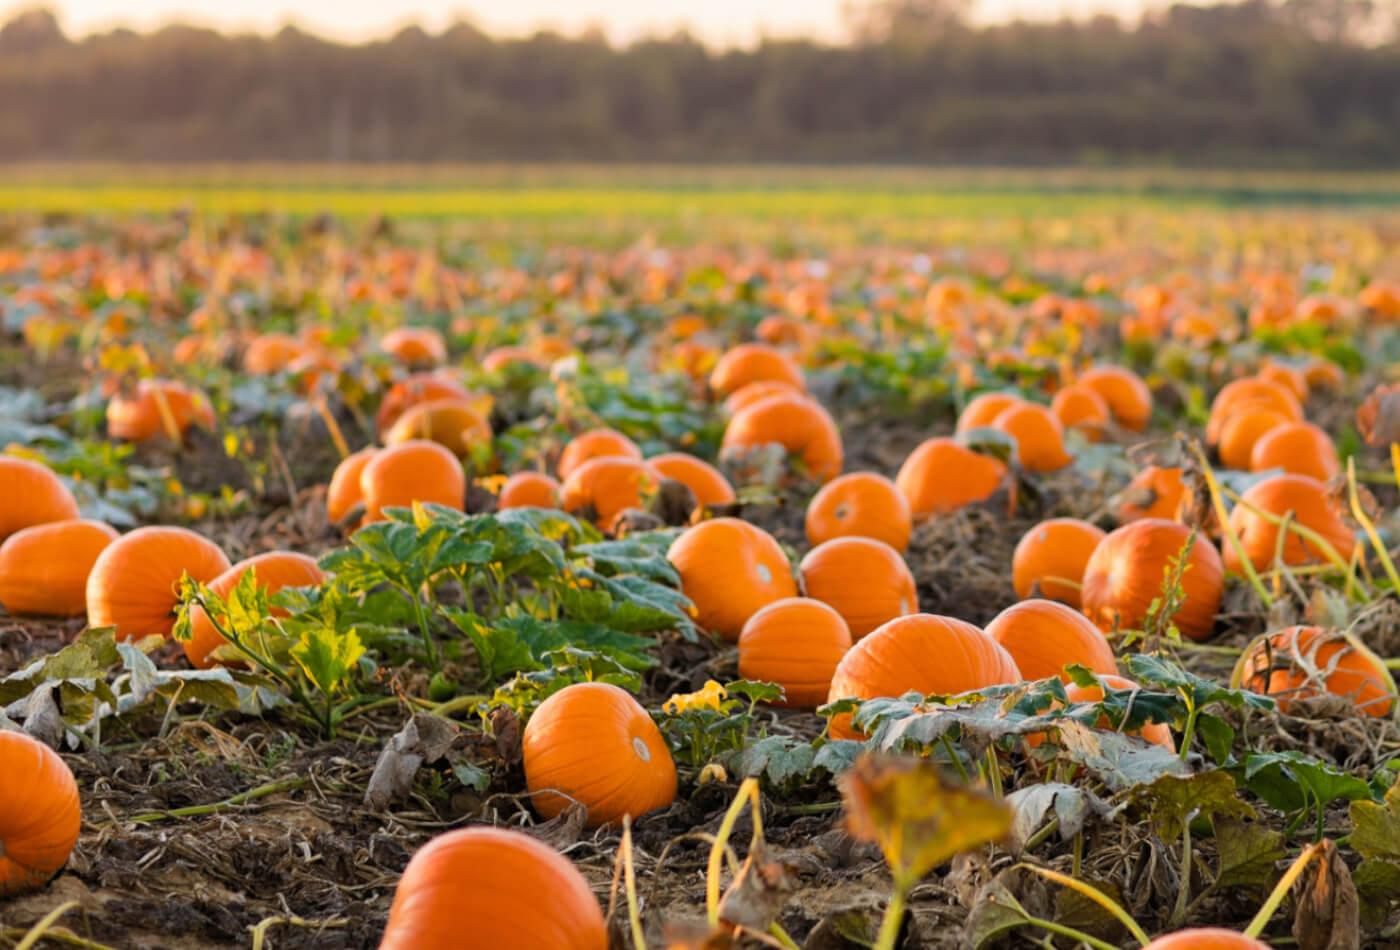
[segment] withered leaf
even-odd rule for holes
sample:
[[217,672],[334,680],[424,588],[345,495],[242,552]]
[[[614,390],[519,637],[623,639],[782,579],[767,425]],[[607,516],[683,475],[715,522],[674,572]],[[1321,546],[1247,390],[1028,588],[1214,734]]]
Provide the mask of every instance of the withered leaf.
[[1173,841],[1181,835],[1186,824],[1199,816],[1213,819],[1218,817],[1254,818],[1254,809],[1236,796],[1236,784],[1232,776],[1220,769],[1188,776],[1163,775],[1147,785],[1134,790],[1133,800],[1145,808],[1159,836],[1165,841]]
[[719,910],[721,920],[735,926],[742,926],[759,932],[766,931],[777,918],[794,887],[794,883],[785,862],[775,856],[761,839],[756,839],[738,874],[723,896]]
[[1258,823],[1248,822],[1229,815],[1216,815],[1213,824],[1220,863],[1216,885],[1221,888],[1246,888],[1263,890],[1271,886],[1279,874],[1278,863],[1287,857],[1284,834]]
[[1324,839],[1320,844],[1320,852],[1317,858],[1309,863],[1302,876],[1294,886],[1294,896],[1297,906],[1292,932],[1301,950],[1360,950],[1359,899],[1349,870],[1332,842]]

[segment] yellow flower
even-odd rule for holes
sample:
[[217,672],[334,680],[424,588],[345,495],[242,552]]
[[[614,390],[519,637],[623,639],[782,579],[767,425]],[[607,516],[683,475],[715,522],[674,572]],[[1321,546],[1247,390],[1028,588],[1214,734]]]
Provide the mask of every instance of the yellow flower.
[[679,713],[695,709],[709,708],[719,712],[721,701],[728,697],[727,691],[717,682],[709,679],[701,690],[691,693],[673,695],[663,706],[664,712]]

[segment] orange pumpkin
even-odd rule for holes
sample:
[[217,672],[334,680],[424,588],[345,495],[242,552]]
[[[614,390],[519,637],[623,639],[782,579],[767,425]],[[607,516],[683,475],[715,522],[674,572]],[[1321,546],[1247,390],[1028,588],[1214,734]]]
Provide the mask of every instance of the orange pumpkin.
[[1088,561],[1106,532],[1087,522],[1070,518],[1058,518],[1042,522],[1023,535],[1013,552],[1012,579],[1017,596],[1023,599],[1030,597],[1037,586],[1041,596],[1078,608],[1081,602],[1079,585]]
[[768,396],[782,394],[791,394],[802,395],[803,391],[782,380],[760,380],[744,385],[728,396],[723,405],[725,413],[731,417],[742,410]]
[[1002,392],[986,392],[973,397],[966,405],[957,419],[955,431],[961,433],[977,428],[988,427],[1006,410],[1022,403],[1022,399],[1018,394]]
[[1323,358],[1316,358],[1305,367],[1303,371],[1309,390],[1341,390],[1345,383],[1345,375],[1342,369],[1337,364]]
[[1252,377],[1233,381],[1222,388],[1213,401],[1207,425],[1206,433],[1208,444],[1215,445],[1221,441],[1226,424],[1234,414],[1246,406],[1271,409],[1289,420],[1300,421],[1303,417],[1301,406],[1292,392],[1279,383]]
[[1072,459],[1065,451],[1063,444],[1063,428],[1058,418],[1045,407],[1026,402],[1006,408],[992,423],[993,428],[1010,436],[1016,442],[1018,459],[1027,470],[1035,472],[1056,472],[1071,463]]
[[[1104,687],[1117,690],[1137,690],[1141,687],[1131,680],[1112,673],[1097,672],[1096,677],[1102,685],[1086,686],[1070,683],[1066,685],[1066,695],[1070,703],[1101,703],[1105,696]],[[1169,726],[1163,723],[1146,723],[1139,729],[1128,734],[1162,747],[1174,753],[1177,751],[1173,735]],[[1100,718],[1095,727],[1101,729],[1110,729],[1113,725],[1106,715]]]
[[1122,523],[1147,518],[1174,519],[1187,498],[1187,487],[1183,479],[1183,470],[1178,467],[1149,466],[1139,473],[1119,496],[1117,511],[1118,518]]
[[1256,375],[1259,379],[1280,384],[1291,392],[1301,404],[1307,401],[1309,394],[1309,386],[1306,374],[1302,369],[1282,363],[1270,362],[1260,368]]
[[[1291,513],[1291,521],[1314,531],[1328,542],[1343,561],[1350,560],[1355,535],[1343,520],[1323,484],[1307,476],[1285,474],[1268,477],[1252,486],[1240,496],[1242,503],[1236,505],[1229,518],[1230,527],[1241,543],[1245,555],[1257,570],[1263,571],[1274,562],[1280,527],[1246,507],[1247,505],[1277,517]],[[1289,566],[1327,559],[1323,551],[1291,529],[1282,547],[1282,562]],[[1243,567],[1234,545],[1227,538],[1223,543],[1224,567],[1230,573],[1243,574]]]
[[81,826],[79,793],[73,773],[59,755],[47,746],[18,731],[0,731],[0,857],[0,900],[39,889],[65,865],[79,837]]
[[558,508],[560,503],[560,483],[549,475],[535,472],[521,472],[510,476],[503,486],[497,499],[497,510],[525,507],[534,507],[550,509]]
[[1159,937],[1148,945],[1144,950],[1270,950],[1269,945],[1236,932],[1218,928],[1194,928],[1179,931]]
[[731,641],[736,640],[748,619],[762,607],[774,601],[796,596],[798,592],[789,561],[776,540],[762,529],[735,518],[719,518],[700,523],[688,529],[673,542],[668,551],[668,559],[680,575],[682,592],[695,606],[697,624]]
[[540,367],[540,362],[530,350],[524,347],[514,346],[503,346],[493,350],[483,357],[480,368],[487,373],[500,373],[513,366],[532,367]]
[[118,535],[117,531],[103,522],[86,520],[70,520],[38,525],[23,529],[8,537],[0,547],[0,602],[12,616],[75,616],[84,613],[86,606],[86,584],[88,576],[98,556]]
[[985,501],[1002,485],[1006,475],[1006,467],[995,458],[975,452],[948,438],[932,438],[922,443],[913,450],[902,465],[895,479],[896,486],[905,497],[916,521],[935,515],[948,513],[967,505]]
[[[990,686],[1020,682],[1022,678],[1013,658],[1005,649],[972,624],[954,618],[925,614],[895,618],[855,644],[834,670],[827,700],[897,697],[911,691],[926,694],[955,694]],[[831,734],[834,738],[863,738],[846,714],[832,719]]]
[[607,950],[608,932],[600,907],[586,880],[568,860],[542,841],[524,833],[500,828],[470,827],[437,836],[414,854],[398,883],[380,950],[454,950],[463,946],[464,932],[469,932],[472,945],[520,950]]
[[[244,559],[207,584],[211,592],[225,599],[249,570],[253,570],[256,583],[271,596],[285,587],[309,587],[319,585],[325,577],[312,557],[289,551],[274,551]],[[224,664],[209,655],[225,643],[207,613],[197,605],[190,609],[190,639],[182,644],[185,653],[192,665],[199,669],[207,669]],[[274,606],[269,612],[276,617],[286,616],[286,611]]]
[[293,336],[282,333],[264,333],[251,340],[243,353],[243,371],[250,375],[271,375],[281,372],[305,352],[305,344]]
[[647,497],[655,492],[658,486],[658,477],[647,463],[630,458],[605,456],[593,458],[574,469],[561,486],[560,507],[566,512],[589,518],[601,529],[608,530],[616,518],[626,510],[644,508]]
[[1249,470],[1254,445],[1270,431],[1290,421],[1287,417],[1265,406],[1250,403],[1241,406],[1228,417],[1221,429],[1218,451],[1221,461],[1228,469]]
[[738,640],[738,670],[741,678],[757,681],[778,683],[784,690],[784,698],[774,704],[790,708],[813,708],[825,702],[835,668],[852,644],[852,636],[846,622],[836,610],[821,601],[810,598],[788,598],[771,603],[754,613],[745,624]]
[[[1111,531],[1100,543],[1087,563],[1081,590],[1082,611],[1105,632],[1114,628],[1139,629],[1153,600],[1159,597],[1169,560],[1178,557],[1192,532],[1185,525],[1161,519],[1145,518]],[[1210,637],[1223,595],[1223,566],[1218,551],[1199,533],[1186,557],[1189,565],[1181,581],[1185,600],[1173,621],[1184,636],[1199,642]]]
[[1097,442],[1102,439],[1105,429],[1112,417],[1107,402],[1092,388],[1079,384],[1062,388],[1053,398],[1050,408],[1065,429],[1076,429],[1084,434],[1087,439]]
[[0,455],[0,541],[21,530],[37,525],[78,519],[80,515],[76,500],[58,475],[46,466],[31,460],[10,456]]
[[911,572],[898,551],[881,541],[864,537],[840,537],[822,543],[810,550],[798,565],[806,594],[831,606],[846,620],[853,638],[858,640],[891,619],[918,611],[916,584]]
[[479,445],[489,448],[493,435],[490,425],[477,411],[477,403],[455,397],[418,403],[404,411],[384,435],[385,445],[393,445],[414,439],[433,441],[442,445],[459,458],[467,458]]
[[434,503],[462,511],[465,503],[466,480],[460,461],[448,449],[435,442],[420,440],[409,440],[381,450],[364,465],[360,477],[360,489],[366,507],[365,522],[384,520],[383,509],[390,507],[410,507],[414,502]]
[[808,543],[814,546],[838,537],[868,537],[881,541],[901,553],[907,548],[912,528],[912,517],[908,500],[893,482],[881,475],[869,472],[854,472],[839,477],[826,484],[813,496],[806,510],[805,530]]
[[327,492],[327,516],[330,523],[338,523],[347,516],[354,507],[363,501],[363,495],[360,484],[361,475],[365,467],[379,451],[376,447],[368,447],[348,456],[340,462],[334,471]]
[[589,460],[602,457],[622,457],[640,461],[643,457],[642,452],[632,440],[616,430],[599,428],[585,432],[575,437],[566,445],[555,467],[560,480],[567,480],[573,471]]
[[574,800],[587,807],[586,827],[595,827],[620,821],[625,814],[635,818],[673,803],[677,789],[676,769],[664,738],[646,710],[625,690],[606,683],[580,683],[567,686],[547,699],[532,714],[523,733],[524,771],[533,806],[545,818],[555,817]]
[[[202,392],[178,382],[166,380],[143,379],[138,383],[134,394],[129,395],[119,392],[109,400],[106,411],[107,432],[111,437],[128,441],[145,441],[159,435],[171,435],[167,427],[173,425],[175,435],[182,437],[191,424],[211,429],[214,424],[214,414],[208,399]],[[169,412],[168,422],[161,404],[162,399]]]
[[1376,718],[1389,717],[1395,709],[1396,685],[1384,662],[1354,637],[1313,626],[1294,626],[1273,634],[1259,637],[1247,647],[1234,671],[1232,685],[1275,697],[1281,711],[1287,713],[1294,701],[1326,693],[1351,699],[1359,713]]
[[455,379],[443,372],[424,372],[410,375],[396,383],[387,391],[376,414],[376,428],[379,433],[386,433],[407,409],[417,404],[446,399],[474,401],[474,397]]
[[776,394],[755,402],[735,415],[726,428],[721,445],[722,453],[736,454],[771,444],[781,445],[791,457],[799,458],[809,476],[820,482],[828,481],[840,473],[843,461],[843,448],[840,434],[833,419],[818,403],[804,396],[793,394]]
[[763,343],[749,343],[732,347],[720,357],[710,375],[709,384],[712,391],[719,398],[725,398],[746,384],[762,380],[775,380],[786,383],[798,391],[805,391],[805,382],[801,370],[791,357],[781,350]]
[[985,633],[1008,651],[1025,679],[1033,681],[1057,676],[1069,684],[1070,678],[1064,671],[1065,665],[1080,664],[1096,673],[1117,674],[1117,667],[1113,652],[1102,632],[1080,613],[1062,604],[1047,600],[1033,599],[1023,601],[1004,610],[986,626]]
[[380,349],[391,355],[401,364],[411,369],[436,367],[447,361],[446,345],[441,333],[434,329],[425,327],[403,327],[387,333],[380,341]]
[[217,545],[192,531],[179,527],[147,526],[135,530],[111,542],[98,556],[88,576],[85,591],[88,622],[91,627],[115,626],[117,639],[127,641],[153,635],[168,636],[173,626],[178,602],[178,585],[185,574],[202,583],[209,583],[230,567],[227,557]]
[[1358,298],[1360,305],[1368,310],[1373,318],[1383,323],[1395,322],[1400,319],[1400,283],[1386,280],[1376,280],[1363,289]]
[[1115,421],[1124,428],[1136,432],[1144,430],[1150,418],[1153,404],[1151,391],[1140,377],[1125,368],[1113,366],[1099,366],[1086,371],[1078,377],[1077,384],[1091,389],[1106,402]]
[[654,456],[646,461],[648,466],[661,477],[682,483],[691,491],[700,507],[707,508],[732,504],[737,500],[733,487],[721,472],[699,458],[685,453],[674,452]]
[[1323,429],[1311,423],[1303,422],[1286,422],[1269,430],[1255,442],[1250,455],[1249,468],[1256,473],[1281,468],[1285,473],[1308,476],[1324,482],[1338,476],[1342,471],[1338,454],[1331,438]]

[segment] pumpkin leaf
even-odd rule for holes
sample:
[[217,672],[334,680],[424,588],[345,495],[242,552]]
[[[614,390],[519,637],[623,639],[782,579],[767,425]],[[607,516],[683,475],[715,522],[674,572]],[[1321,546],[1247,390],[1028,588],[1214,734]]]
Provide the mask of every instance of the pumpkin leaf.
[[1165,773],[1150,783],[1133,789],[1131,800],[1142,807],[1162,841],[1173,841],[1182,835],[1184,827],[1199,817],[1245,819],[1254,817],[1254,810],[1236,796],[1236,784],[1230,774],[1220,769],[1186,776]]
[[793,780],[806,777],[815,766],[817,751],[810,743],[789,736],[773,735],[751,742],[740,751],[735,761],[735,766],[740,777],[761,777],[774,787],[781,788]]
[[1226,815],[1217,815],[1212,820],[1220,867],[1215,883],[1216,887],[1263,891],[1270,888],[1279,875],[1278,864],[1288,857],[1284,834],[1261,823],[1247,821]]
[[1216,681],[1198,676],[1162,657],[1143,654],[1132,654],[1123,659],[1130,676],[1141,683],[1157,685],[1178,693],[1196,709],[1217,702],[1223,702],[1237,709],[1272,710],[1276,704],[1272,698],[1244,689],[1233,689]]
[[1231,768],[1231,772],[1243,780],[1246,787],[1274,808],[1287,814],[1295,814],[1310,806],[1320,810],[1333,801],[1342,800],[1357,802],[1372,799],[1372,790],[1366,782],[1296,750],[1247,753],[1241,763]]
[[1064,757],[1082,766],[1113,791],[1120,791],[1151,782],[1164,775],[1180,775],[1186,772],[1186,765],[1175,755],[1161,747],[1127,735],[1092,728],[1072,719],[1066,718],[1057,723]]
[[317,627],[303,631],[299,639],[290,649],[290,654],[297,662],[303,672],[317,687],[323,695],[329,696],[346,683],[366,649],[354,630],[343,633],[327,627]]
[[1352,848],[1365,858],[1390,861],[1400,863],[1400,783],[1389,788],[1381,802],[1362,800],[1353,801],[1349,807],[1350,817],[1353,827],[1349,840]]

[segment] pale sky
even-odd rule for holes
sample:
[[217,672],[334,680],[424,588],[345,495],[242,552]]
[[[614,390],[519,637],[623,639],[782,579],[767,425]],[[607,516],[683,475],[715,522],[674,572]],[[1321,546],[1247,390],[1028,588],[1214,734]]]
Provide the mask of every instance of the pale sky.
[[[235,30],[272,32],[289,22],[314,33],[350,42],[386,36],[407,23],[418,23],[432,33],[462,17],[493,34],[525,34],[544,26],[572,34],[597,24],[615,41],[624,42],[649,33],[667,33],[682,25],[712,45],[749,45],[764,34],[780,36],[805,35],[834,40],[843,37],[845,0],[388,0],[155,0],[58,0],[47,5],[56,10],[65,30],[74,36],[124,26],[144,31],[175,21]],[[1015,18],[1052,19],[1065,14],[1079,16],[1108,11],[1128,19],[1139,14],[1145,0],[978,0],[976,18],[984,22]],[[29,0],[0,0],[0,10],[14,11],[34,4]]]

